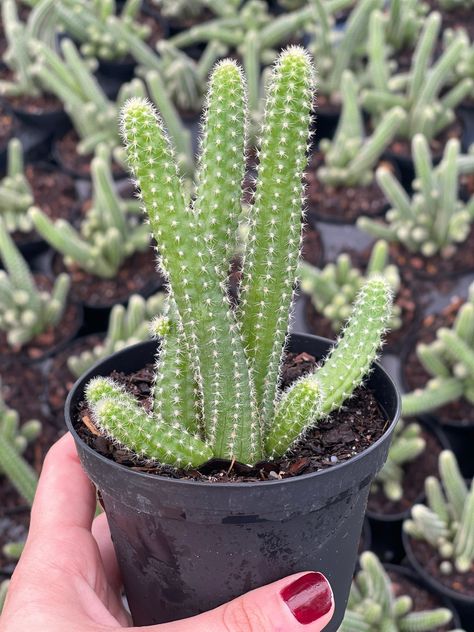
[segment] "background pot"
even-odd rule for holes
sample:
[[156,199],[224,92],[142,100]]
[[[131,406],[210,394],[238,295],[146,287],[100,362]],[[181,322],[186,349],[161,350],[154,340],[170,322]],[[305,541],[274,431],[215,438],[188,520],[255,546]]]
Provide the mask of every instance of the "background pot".
[[[83,400],[85,384],[95,375],[108,375],[114,370],[132,372],[155,360],[156,342],[147,342],[126,349],[97,364],[77,382],[69,395],[65,409],[66,422],[75,439],[79,455],[84,468],[101,492],[124,582],[129,605],[135,625],[149,625],[187,617],[215,607],[249,590],[295,572],[315,569],[326,574],[334,590],[337,612],[325,632],[336,632],[342,620],[354,570],[370,484],[386,459],[392,433],[399,415],[399,396],[390,378],[378,364],[370,377],[369,384],[390,421],[387,432],[367,450],[350,460],[326,470],[276,482],[215,484],[165,478],[131,470],[101,456],[82,441],[74,429],[77,406]],[[331,346],[330,341],[312,336],[291,335],[289,349],[293,352],[307,352],[321,358]]]

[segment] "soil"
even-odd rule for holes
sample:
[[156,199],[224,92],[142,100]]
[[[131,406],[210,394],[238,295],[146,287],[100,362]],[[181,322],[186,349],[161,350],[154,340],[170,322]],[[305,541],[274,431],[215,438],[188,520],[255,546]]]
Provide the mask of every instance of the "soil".
[[317,170],[322,163],[320,155],[313,155],[309,167],[306,172],[307,188],[307,198],[308,214],[319,220],[338,223],[347,223],[354,224],[358,218],[363,215],[373,217],[381,215],[387,206],[387,201],[384,194],[378,186],[375,181],[368,186],[359,186],[335,187],[321,182],[317,175]]
[[30,511],[29,507],[25,506],[19,495],[10,483],[5,477],[0,477],[0,497],[1,501],[0,516],[0,582],[3,576],[10,576],[15,568],[16,562],[9,559],[3,554],[3,546],[8,543],[13,542],[21,542],[25,540],[28,532],[30,516]]
[[320,266],[323,260],[323,255],[324,253],[322,240],[319,231],[312,227],[309,223],[305,222],[303,229],[303,240],[301,252],[301,257],[303,260],[316,267]]
[[[348,460],[367,448],[383,435],[389,422],[377,403],[371,390],[359,387],[346,407],[334,413],[307,434],[304,441],[295,446],[291,454],[272,461],[263,461],[252,467],[233,462],[214,459],[197,469],[183,471],[162,465],[153,466],[133,456],[129,452],[114,445],[110,440],[91,430],[91,413],[85,401],[81,403],[78,410],[72,413],[76,415],[75,426],[83,441],[108,458],[137,470],[168,477],[209,482],[254,482],[280,480],[325,469]],[[137,372],[127,375],[115,372],[110,375],[139,400],[147,410],[151,406],[150,395],[153,382],[154,368],[152,364]],[[305,353],[288,353],[284,365],[281,387],[285,388],[299,377],[311,371],[318,363],[314,357]],[[88,429],[83,420],[89,424]]]
[[[62,112],[64,108],[60,100],[52,94],[47,93],[34,96],[30,95],[4,96],[5,101],[15,110],[34,115],[47,114],[55,112]],[[10,81],[14,80],[14,74],[9,68],[5,67],[0,70],[0,76],[2,80]]]
[[324,115],[335,117],[333,118],[339,117],[341,110],[341,103],[332,101],[327,95],[321,93],[317,95],[317,99],[315,103],[316,111],[316,120],[317,122],[318,112]]
[[438,551],[425,541],[410,538],[410,543],[414,556],[432,578],[444,586],[458,593],[474,598],[474,564],[472,564],[470,571],[466,573],[460,573],[455,571],[449,575],[441,573],[440,568],[443,558],[439,555]]
[[[430,141],[430,146],[434,162],[440,159],[444,150],[446,143],[452,138],[456,138],[460,140],[462,138],[463,130],[461,123],[457,120],[440,133],[437,137]],[[411,163],[412,162],[411,153],[411,139],[397,137],[389,146],[387,149],[387,155],[394,154],[398,159],[407,160]]]
[[17,125],[13,117],[0,103],[0,150],[4,150],[8,142],[12,137],[16,130]]
[[[0,331],[0,356],[2,360],[20,362],[38,361],[50,354],[54,352],[54,349],[66,343],[75,336],[82,323],[82,319],[79,307],[73,301],[69,300],[64,313],[60,321],[57,325],[51,326],[28,343],[22,347],[13,348],[8,344],[5,332]],[[51,291],[53,284],[50,278],[40,274],[34,275],[38,289],[42,291]]]
[[[74,177],[90,179],[91,175],[90,168],[93,154],[82,155],[77,152],[77,145],[80,140],[75,130],[70,130],[62,137],[56,140],[53,148],[54,156],[56,160],[62,169]],[[126,177],[127,175],[121,166],[113,161],[112,166],[113,175],[117,178],[122,177]]]
[[[451,327],[458,311],[464,300],[457,298],[439,314],[429,314],[423,320],[418,330],[418,334],[415,339],[407,343],[406,347],[407,353],[405,353],[401,364],[402,368],[402,377],[405,389],[409,391],[419,388],[423,388],[432,377],[425,369],[416,355],[416,345],[421,342],[428,344],[434,341],[436,337],[436,331],[441,327]],[[474,425],[474,406],[462,397],[461,399],[439,408],[436,413],[442,423],[447,424],[455,422],[468,426]]]
[[126,260],[113,279],[103,279],[88,273],[75,265],[68,269],[60,256],[56,256],[53,261],[53,268],[55,276],[62,272],[67,272],[71,275],[72,281],[71,293],[74,300],[81,302],[90,307],[107,307],[120,302],[124,302],[132,293],[148,293],[148,288],[158,289],[162,282],[162,277],[156,269],[154,252],[152,247],[143,252],[136,252]]
[[368,510],[373,513],[385,515],[398,514],[409,511],[414,504],[422,499],[424,492],[424,487],[425,479],[429,476],[438,474],[438,457],[443,448],[434,434],[423,428],[421,435],[426,440],[426,447],[423,453],[413,461],[403,466],[404,475],[403,484],[403,498],[399,501],[392,501],[387,498],[380,485],[376,492],[371,492],[369,496],[368,506]]
[[442,26],[443,30],[450,28],[451,29],[457,29],[462,28],[467,31],[471,42],[474,38],[474,17],[472,7],[461,7],[451,11],[444,10],[436,0],[427,0],[427,4],[434,10],[440,11],[442,16]]
[[[392,588],[395,598],[407,595],[411,597],[413,602],[413,611],[418,612],[435,609],[446,606],[433,593],[421,587],[420,585],[401,574],[390,570],[388,574],[392,583]],[[432,629],[432,632],[440,632],[449,631],[453,628],[452,623]]]
[[3,397],[7,406],[15,410],[19,413],[20,421],[22,423],[34,418],[44,421],[47,417],[47,412],[44,405],[45,380],[43,375],[37,367],[33,366],[13,364],[3,364],[0,368],[0,376],[2,392]]

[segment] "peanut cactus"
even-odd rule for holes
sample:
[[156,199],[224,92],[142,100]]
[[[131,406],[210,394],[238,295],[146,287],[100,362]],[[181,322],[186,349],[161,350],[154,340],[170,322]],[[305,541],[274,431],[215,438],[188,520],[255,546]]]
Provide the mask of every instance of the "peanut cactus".
[[392,0],[388,6],[384,16],[384,21],[386,33],[386,41],[394,51],[399,51],[405,49],[410,49],[415,46],[417,41],[427,13],[429,9],[428,5],[417,0]]
[[120,198],[113,183],[110,153],[105,145],[100,145],[91,164],[92,182],[92,205],[81,225],[79,233],[67,220],[60,219],[53,222],[37,207],[32,207],[29,214],[36,230],[51,246],[63,255],[67,266],[77,265],[91,274],[104,278],[113,278],[126,259],[136,252],[146,251],[150,243],[148,227],[142,222],[139,213],[139,203],[135,200],[124,200]]
[[[428,611],[418,611],[412,610],[416,605],[409,595],[395,596],[394,587],[388,574],[374,553],[368,551],[363,553],[360,558],[361,569],[357,574],[353,582],[348,605],[343,622],[338,632],[433,632],[452,621],[452,612],[446,608],[440,608]],[[463,632],[461,629],[453,632]]]
[[474,404],[474,284],[471,284],[468,299],[460,308],[451,329],[443,327],[436,332],[436,340],[429,344],[420,343],[417,347],[417,355],[426,370],[432,377],[423,389],[417,389],[411,393],[404,395],[402,399],[402,406],[404,415],[416,415],[428,412],[455,401],[462,397]]
[[425,482],[425,489],[427,500],[427,505],[415,505],[411,512],[411,519],[405,521],[403,527],[406,533],[412,537],[427,542],[438,554],[441,559],[440,570],[443,574],[449,575],[456,571],[460,573],[472,572],[474,561],[474,485],[467,486],[461,474],[454,454],[450,450],[445,450],[439,456],[439,480],[435,477],[428,477]]
[[219,0],[151,0],[159,8],[162,15],[168,18],[190,19],[198,17],[207,9],[217,16],[224,17],[228,17],[236,14],[242,0],[228,0],[224,3]]
[[412,149],[416,178],[413,183],[414,195],[410,198],[393,174],[385,167],[380,167],[376,173],[377,181],[392,206],[386,214],[386,223],[364,217],[358,218],[357,226],[376,237],[403,244],[410,252],[418,252],[427,257],[439,254],[444,257],[452,256],[457,244],[462,243],[468,236],[474,216],[474,198],[465,204],[458,198],[459,176],[464,173],[472,173],[474,169],[474,155],[460,155],[460,142],[456,139],[452,139],[447,143],[442,160],[437,167],[433,167],[431,155],[427,139],[418,133],[412,140]]
[[[352,267],[350,257],[344,253],[340,254],[335,263],[329,263],[322,269],[316,268],[304,262],[300,263],[301,288],[310,298],[315,309],[330,321],[335,334],[339,332],[352,311],[352,305],[358,293],[368,278],[375,275],[380,275],[384,277],[395,295],[400,287],[400,279],[398,269],[395,265],[389,264],[388,243],[380,239],[373,247],[365,275],[359,269]],[[400,307],[394,303],[389,324],[391,330],[399,329],[402,324]]]
[[[278,391],[279,373],[298,263],[301,226],[302,182],[309,136],[308,127],[313,99],[313,69],[307,53],[293,46],[282,53],[274,67],[267,98],[259,157],[259,173],[245,252],[238,310],[232,308],[227,295],[228,264],[236,247],[245,156],[246,98],[243,77],[237,64],[229,59],[218,64],[211,75],[194,198],[189,204],[182,188],[173,152],[159,117],[147,101],[131,100],[123,111],[122,128],[129,161],[158,246],[160,269],[169,282],[170,308],[168,316],[155,323],[155,331],[163,337],[163,352],[158,358],[152,412],[148,412],[109,379],[97,378],[89,385],[86,396],[97,426],[117,442],[150,459],[181,467],[199,465],[212,456],[251,464],[284,453],[308,426],[342,405],[369,370],[388,322],[391,308],[391,292],[383,278],[373,277],[361,290],[345,335],[320,369],[283,394]],[[161,428],[169,439],[164,450],[155,432]]]
[[67,362],[69,369],[74,376],[79,377],[98,361],[103,358],[126,347],[150,338],[150,321],[155,317],[164,312],[165,306],[165,293],[159,293],[145,300],[141,295],[132,295],[126,308],[120,304],[115,305],[111,311],[107,333],[103,341],[92,349],[84,351],[79,355],[71,355]]
[[24,166],[23,149],[19,139],[14,138],[9,141],[7,151],[7,174],[0,182],[0,214],[8,231],[12,233],[16,231],[27,232],[32,231],[32,222],[28,215],[27,211],[33,203],[33,192],[24,172]]
[[421,426],[414,422],[407,424],[401,419],[395,429],[394,435],[387,460],[381,471],[376,476],[371,490],[375,492],[381,489],[387,498],[394,502],[400,501],[403,496],[404,471],[403,466],[416,460],[424,451],[426,447],[426,442],[422,436]]
[[39,291],[27,264],[13,242],[2,219],[0,217],[0,254],[5,270],[0,270],[0,330],[4,331],[9,345],[16,348],[20,348],[50,327],[54,327],[60,320],[64,312],[70,285],[70,277],[66,274],[59,275],[55,282],[51,292]]

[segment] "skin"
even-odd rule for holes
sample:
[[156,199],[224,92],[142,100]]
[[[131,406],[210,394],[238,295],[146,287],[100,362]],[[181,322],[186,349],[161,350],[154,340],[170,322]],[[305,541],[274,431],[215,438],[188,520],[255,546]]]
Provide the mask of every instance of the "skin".
[[67,435],[52,447],[46,458],[32,510],[30,531],[24,552],[13,575],[4,609],[0,621],[0,632],[110,632],[122,630],[133,632],[300,632],[321,632],[333,616],[334,608],[316,622],[304,625],[297,621],[280,595],[280,591],[305,573],[296,574],[251,592],[214,610],[186,620],[159,625],[135,628],[123,608],[120,596],[121,580],[104,513],[95,519],[96,497],[94,488],[81,468],[71,435]]

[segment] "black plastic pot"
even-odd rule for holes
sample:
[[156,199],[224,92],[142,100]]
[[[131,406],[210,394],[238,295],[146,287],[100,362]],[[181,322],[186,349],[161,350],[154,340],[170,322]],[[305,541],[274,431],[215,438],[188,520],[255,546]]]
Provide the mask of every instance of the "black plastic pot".
[[16,107],[9,105],[8,107],[16,118],[27,126],[43,131],[41,132],[55,132],[66,131],[70,126],[70,119],[63,109],[48,112],[48,111],[35,113]]
[[467,632],[474,632],[474,597],[467,596],[453,590],[445,586],[435,578],[429,574],[417,559],[411,546],[411,538],[403,531],[403,543],[407,554],[407,558],[410,564],[415,570],[424,584],[433,592],[443,599],[451,601],[454,605],[459,613],[462,625]]
[[[212,484],[160,477],[132,470],[105,458],[83,443],[74,427],[77,407],[83,398],[85,385],[93,376],[108,375],[114,370],[132,372],[155,360],[157,342],[147,342],[126,349],[96,365],[76,383],[68,397],[65,409],[66,424],[74,437],[83,467],[101,492],[135,625],[155,624],[188,617],[215,607],[251,589],[298,571],[317,570],[326,574],[332,585],[336,603],[336,614],[325,632],[335,632],[342,621],[355,565],[370,483],[385,461],[400,408],[399,395],[391,379],[378,364],[368,382],[390,421],[386,433],[365,452],[330,469],[285,480],[259,483]],[[305,351],[319,357],[328,352],[331,342],[313,336],[291,335],[289,349],[294,352]]]

